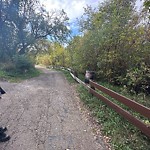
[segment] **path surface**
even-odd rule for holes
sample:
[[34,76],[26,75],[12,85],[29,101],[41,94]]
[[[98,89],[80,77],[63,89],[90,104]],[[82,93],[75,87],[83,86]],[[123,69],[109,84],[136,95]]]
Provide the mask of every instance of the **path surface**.
[[4,95],[0,101],[0,125],[9,127],[7,132],[11,137],[10,142],[0,143],[0,150],[106,150],[105,145],[102,141],[96,141],[92,132],[86,120],[82,115],[82,114],[77,107],[76,98],[74,94],[74,90],[70,86],[61,72],[53,71],[48,70],[43,68],[44,74],[38,77],[18,83],[12,83],[4,82],[0,81],[0,85],[8,92]]

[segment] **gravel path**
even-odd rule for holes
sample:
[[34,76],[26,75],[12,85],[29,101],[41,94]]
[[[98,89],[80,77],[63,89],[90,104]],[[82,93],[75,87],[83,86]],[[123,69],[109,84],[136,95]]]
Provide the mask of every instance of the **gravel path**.
[[43,74],[38,77],[27,80],[20,83],[12,83],[0,81],[0,86],[4,88],[7,93],[0,100],[0,126],[7,126],[8,130],[7,132],[11,137],[10,142],[0,143],[0,150],[106,150],[104,142],[100,140],[98,141],[95,139],[91,129],[87,121],[78,108],[76,101],[77,97],[76,97],[74,89],[69,85],[64,76],[61,72],[53,71],[48,70],[43,68]]

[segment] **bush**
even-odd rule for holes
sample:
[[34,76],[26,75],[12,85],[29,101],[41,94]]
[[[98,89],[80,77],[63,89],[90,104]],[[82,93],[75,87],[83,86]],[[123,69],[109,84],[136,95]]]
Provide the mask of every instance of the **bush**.
[[47,66],[53,65],[52,64],[51,60],[50,55],[46,54],[41,55],[43,54],[39,55],[37,55],[36,60],[37,65],[38,64],[41,64]]
[[30,58],[24,55],[16,55],[13,57],[13,61],[15,66],[16,71],[20,73],[25,73],[29,71],[29,70],[34,68],[33,62],[29,59]]
[[133,68],[129,70],[128,71],[128,72],[125,79],[127,84],[127,88],[128,88],[130,92],[135,92],[137,94],[141,92],[143,92],[149,94],[150,94],[150,69],[149,67],[144,64],[146,63],[142,63],[142,64],[135,68]]
[[98,65],[99,70],[98,73],[99,78],[103,80],[104,81],[108,81],[108,82],[113,84],[116,85],[124,85],[123,80],[124,76],[126,75],[127,69],[128,67],[125,59],[124,59],[119,55],[112,51],[113,52],[109,52],[107,56],[101,56],[101,58],[97,65]]
[[10,61],[6,63],[1,63],[0,67],[1,69],[2,70],[8,72],[13,72],[11,71],[15,70],[15,65],[11,62]]

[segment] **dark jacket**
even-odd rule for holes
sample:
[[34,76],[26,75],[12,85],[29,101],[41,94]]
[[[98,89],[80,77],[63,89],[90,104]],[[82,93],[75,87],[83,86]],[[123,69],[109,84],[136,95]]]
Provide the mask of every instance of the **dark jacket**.
[[0,86],[0,94],[5,94],[6,93]]

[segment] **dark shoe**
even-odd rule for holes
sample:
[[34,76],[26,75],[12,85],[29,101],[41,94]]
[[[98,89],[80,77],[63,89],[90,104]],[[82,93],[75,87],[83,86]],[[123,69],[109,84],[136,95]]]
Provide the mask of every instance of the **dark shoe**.
[[10,136],[7,135],[6,137],[0,138],[0,142],[6,142],[6,141],[10,140]]
[[8,130],[7,129],[6,127],[5,127],[0,127],[0,133],[2,133]]
[[1,133],[0,136],[0,142],[5,142],[9,140],[10,140],[10,136],[6,135],[5,133]]
[[6,93],[0,86],[0,92],[1,94],[5,94]]

